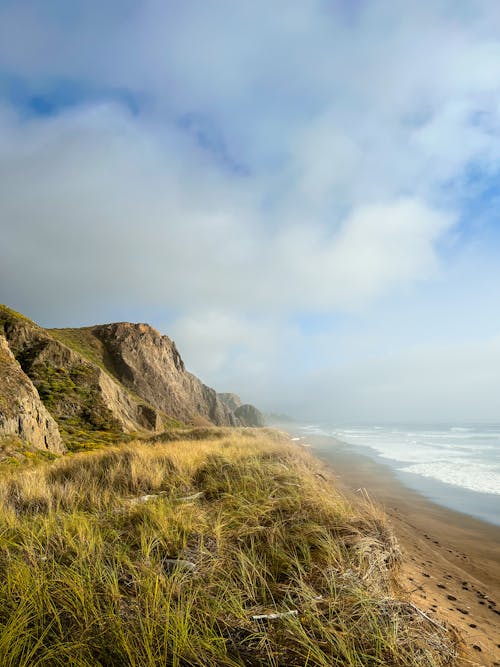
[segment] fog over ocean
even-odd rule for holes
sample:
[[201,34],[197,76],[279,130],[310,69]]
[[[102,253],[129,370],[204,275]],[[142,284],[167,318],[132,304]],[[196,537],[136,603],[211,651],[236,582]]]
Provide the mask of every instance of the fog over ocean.
[[415,425],[409,424],[361,426],[331,425],[303,425],[304,434],[331,436],[391,468],[402,483],[442,505],[500,525],[500,424],[481,424]]

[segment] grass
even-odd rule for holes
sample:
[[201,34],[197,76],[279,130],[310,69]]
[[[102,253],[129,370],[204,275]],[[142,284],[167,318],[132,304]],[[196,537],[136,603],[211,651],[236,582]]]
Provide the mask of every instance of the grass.
[[81,328],[47,329],[47,332],[54,338],[75,351],[91,362],[97,365],[104,371],[109,372],[109,370],[106,366],[104,360],[104,348],[102,343],[97,337],[93,335],[93,327],[83,327]]
[[38,464],[43,462],[55,460],[60,456],[44,449],[39,449],[31,445],[17,436],[9,435],[0,435],[0,471],[3,473],[10,468],[14,466],[24,468],[28,465]]
[[5,325],[14,322],[22,322],[30,325],[39,329],[40,327],[34,322],[22,314],[14,310],[3,304],[0,304],[0,331],[3,332]]
[[[383,514],[367,501],[353,507],[324,479],[314,460],[275,433],[236,429],[216,438],[153,444],[137,443],[63,457],[56,461],[4,475],[0,482],[0,664],[6,667],[128,666],[132,667],[243,666],[308,667],[401,665],[419,667],[453,664],[455,648],[448,632],[422,617],[402,596],[396,583],[400,553]],[[298,613],[273,620],[253,620],[254,615],[291,611]]]

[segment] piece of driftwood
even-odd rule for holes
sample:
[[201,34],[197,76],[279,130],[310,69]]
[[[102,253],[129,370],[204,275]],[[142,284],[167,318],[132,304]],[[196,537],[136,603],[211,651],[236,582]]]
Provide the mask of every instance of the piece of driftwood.
[[188,571],[192,572],[196,570],[196,565],[191,561],[185,560],[183,559],[167,558],[163,559],[162,563],[165,568],[169,570],[179,569]]
[[430,623],[436,627],[448,633],[448,629],[444,626],[433,619],[431,618],[415,605],[410,602],[405,603],[412,608],[415,611],[422,617]]
[[204,491],[200,491],[198,492],[188,496],[178,498],[177,500],[181,502],[187,502],[195,500],[200,498],[204,496]]
[[254,615],[251,617],[253,621],[270,620],[275,620],[289,617],[293,617],[298,615],[298,610],[290,610],[285,612],[277,612],[273,613],[265,614]]
[[147,494],[140,496],[132,498],[127,499],[127,504],[133,505],[148,502],[163,496],[167,495],[167,491],[163,491],[156,494]]

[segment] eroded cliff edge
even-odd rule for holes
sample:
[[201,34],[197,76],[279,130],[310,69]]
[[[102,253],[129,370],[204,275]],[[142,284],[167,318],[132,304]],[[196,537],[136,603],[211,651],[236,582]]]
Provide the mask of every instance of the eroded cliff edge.
[[73,329],[44,329],[22,315],[0,305],[0,335],[2,339],[2,353],[17,370],[17,385],[9,384],[3,374],[8,365],[0,366],[0,384],[3,394],[8,395],[9,412],[0,405],[0,435],[10,435],[14,430],[16,397],[21,395],[19,387],[30,387],[32,399],[39,402],[41,415],[46,413],[51,421],[49,431],[28,438],[28,429],[18,429],[17,435],[37,447],[41,445],[53,451],[60,451],[64,444],[73,449],[91,443],[104,444],[132,436],[158,433],[173,425],[185,424],[231,426],[254,425],[255,414],[250,412],[252,423],[246,421],[247,411],[239,415],[220,396],[187,370],[174,342],[147,324],[117,323]]
[[38,449],[62,453],[64,448],[57,424],[43,404],[37,391],[30,379],[24,372],[12,353],[4,336],[0,334],[0,433],[9,438],[17,438],[23,442],[27,442]]

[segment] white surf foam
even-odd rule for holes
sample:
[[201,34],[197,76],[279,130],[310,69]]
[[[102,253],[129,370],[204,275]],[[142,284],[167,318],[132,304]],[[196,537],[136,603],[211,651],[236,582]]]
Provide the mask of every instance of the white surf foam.
[[466,489],[477,492],[500,495],[500,473],[493,470],[486,465],[475,463],[466,462],[465,464],[460,464],[456,462],[444,462],[425,463],[416,464],[400,468],[401,472],[407,472],[434,479],[449,484]]
[[488,427],[456,426],[424,429],[399,427],[395,428],[380,427],[336,429],[330,433],[337,438],[351,444],[368,448],[382,458],[391,461],[393,467],[401,471],[415,474],[476,492],[500,495],[500,430],[496,427]]

